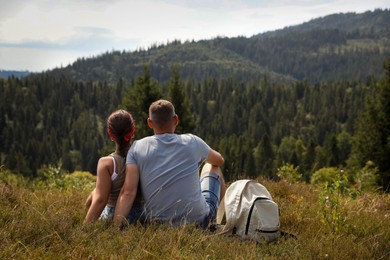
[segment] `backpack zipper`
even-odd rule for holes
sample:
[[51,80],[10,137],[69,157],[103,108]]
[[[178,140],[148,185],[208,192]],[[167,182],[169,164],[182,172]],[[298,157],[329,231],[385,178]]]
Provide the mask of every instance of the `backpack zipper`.
[[256,201],[261,200],[270,200],[269,198],[263,197],[257,197],[253,202],[250,209],[247,220],[246,224],[245,235],[249,234],[248,233],[251,217],[255,203]]

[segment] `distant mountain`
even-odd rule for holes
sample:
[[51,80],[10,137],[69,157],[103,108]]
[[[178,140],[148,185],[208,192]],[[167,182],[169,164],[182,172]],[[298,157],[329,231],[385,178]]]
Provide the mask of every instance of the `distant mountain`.
[[7,78],[13,76],[19,78],[24,77],[29,75],[31,73],[28,71],[17,71],[11,70],[13,71],[7,70],[0,70],[0,78]]
[[94,58],[81,58],[72,64],[64,68],[54,70],[49,72],[57,76],[64,75],[75,80],[90,81],[104,81],[115,82],[120,78],[131,80],[143,73],[144,66],[147,65],[151,73],[152,77],[160,81],[168,80],[171,76],[171,69],[173,65],[178,65],[180,69],[180,76],[185,79],[190,77],[198,81],[208,77],[216,78],[231,77],[240,80],[252,79],[267,75],[271,79],[286,81],[290,81],[295,80],[288,76],[277,74],[226,48],[216,45],[211,41],[185,42],[176,41],[165,45],[157,46],[153,46],[146,50],[140,50],[133,52],[121,52],[117,51],[109,52]]
[[320,18],[295,26],[287,27],[281,30],[259,34],[248,39],[247,46],[252,46],[252,51],[248,52],[238,51],[244,56],[256,63],[278,73],[288,75],[300,80],[307,79],[313,82],[319,82],[329,80],[364,80],[368,77],[377,76],[383,73],[383,63],[386,57],[390,57],[390,10],[377,10],[359,14],[353,13],[335,14]]
[[299,25],[289,26],[283,29],[256,35],[259,37],[274,35],[274,36],[286,34],[299,31],[316,30],[323,30],[336,29],[354,34],[359,33],[373,36],[376,35],[389,38],[390,34],[390,27],[389,10],[383,10],[379,9],[374,11],[369,11],[362,13],[340,13],[314,19],[310,21]]
[[256,35],[250,38],[244,37],[224,38],[218,37],[214,39],[188,42],[175,41],[161,46],[154,45],[146,50],[139,50],[132,52],[124,52],[115,51],[91,58],[81,58],[72,64],[64,68],[54,69],[48,73],[58,76],[64,75],[76,80],[89,81],[100,81],[115,82],[120,78],[131,80],[142,73],[145,65],[149,67],[152,77],[159,81],[164,81],[170,78],[172,65],[178,65],[180,69],[180,74],[183,79],[190,77],[196,81],[200,81],[208,77],[219,78],[226,78],[230,77],[240,80],[257,80],[265,77],[269,80],[291,82],[304,79],[314,82],[334,80],[362,81],[370,77],[380,76],[383,72],[383,64],[385,59],[390,56],[390,10],[379,10],[358,13],[335,14],[311,20],[306,23]]

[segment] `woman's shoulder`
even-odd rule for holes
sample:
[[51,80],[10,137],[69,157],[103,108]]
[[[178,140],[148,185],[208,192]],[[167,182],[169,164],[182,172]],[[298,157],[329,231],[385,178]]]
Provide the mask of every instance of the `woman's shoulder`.
[[104,156],[99,159],[98,164],[101,164],[103,166],[108,166],[113,165],[114,161],[113,163],[113,157],[114,159],[113,155],[109,154],[111,155]]
[[114,160],[112,156],[104,156],[99,159],[97,166],[97,175],[100,176],[101,174],[108,173],[110,176],[114,171]]

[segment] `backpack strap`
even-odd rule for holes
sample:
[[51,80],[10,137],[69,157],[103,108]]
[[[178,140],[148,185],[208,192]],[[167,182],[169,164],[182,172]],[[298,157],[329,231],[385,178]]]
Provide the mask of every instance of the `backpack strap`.
[[296,239],[298,238],[294,235],[293,234],[282,231],[280,231],[281,238],[282,237],[286,239],[290,238],[295,239]]
[[223,218],[225,214],[225,198],[224,196],[220,202],[217,213],[216,222],[217,224],[221,224]]

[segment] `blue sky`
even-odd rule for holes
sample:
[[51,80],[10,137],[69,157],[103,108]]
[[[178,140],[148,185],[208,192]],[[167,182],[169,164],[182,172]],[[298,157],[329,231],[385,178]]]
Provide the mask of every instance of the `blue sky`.
[[233,37],[238,36],[248,36],[306,22],[312,19],[335,13],[355,12],[359,13],[370,10],[390,8],[390,0],[355,1],[349,0],[267,0],[191,0],[115,0],[111,1],[101,0],[0,0],[0,70],[26,70],[38,72],[70,64],[78,58],[95,56],[108,51],[119,50],[133,51],[139,48],[147,48],[153,44],[159,44],[178,39],[183,41],[190,40],[210,39],[219,36]]

